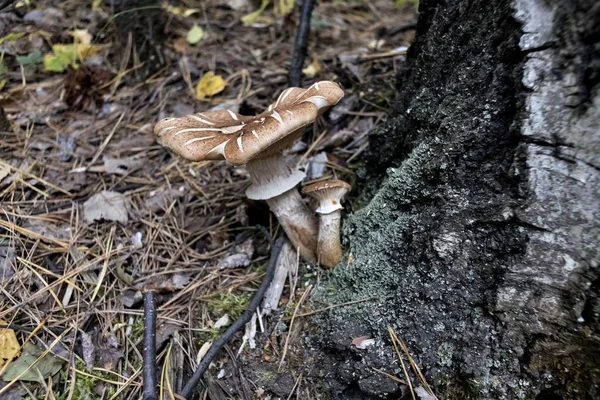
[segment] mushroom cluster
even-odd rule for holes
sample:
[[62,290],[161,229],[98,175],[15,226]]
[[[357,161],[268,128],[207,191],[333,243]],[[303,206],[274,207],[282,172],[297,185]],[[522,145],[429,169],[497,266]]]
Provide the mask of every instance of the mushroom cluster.
[[343,95],[342,89],[335,82],[321,81],[305,89],[293,87],[286,89],[266,111],[255,116],[243,116],[229,110],[210,111],[177,118],[166,118],[157,123],[154,129],[158,142],[183,157],[191,161],[214,160],[224,160],[236,166],[245,165],[252,182],[246,193],[249,199],[265,200],[279,221],[288,237],[304,259],[310,262],[317,261],[319,223],[303,201],[296,187],[305,177],[305,173],[287,164],[283,153],[302,133],[303,128],[312,123],[325,111],[339,102]]

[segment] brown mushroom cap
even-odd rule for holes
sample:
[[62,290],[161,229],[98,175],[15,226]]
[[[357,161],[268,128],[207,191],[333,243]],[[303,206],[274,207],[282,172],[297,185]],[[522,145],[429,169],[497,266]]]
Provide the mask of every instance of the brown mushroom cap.
[[322,81],[314,84],[306,89],[292,87],[285,90],[273,104],[264,112],[256,116],[249,117],[227,110],[212,111],[176,118],[165,118],[156,125],[154,131],[160,144],[171,149],[184,158],[194,161],[224,159],[235,165],[242,165],[255,158],[264,157],[274,154],[290,146],[300,133],[302,128],[314,122],[318,116],[337,103],[343,96],[343,90],[334,82]]
[[341,199],[350,191],[351,187],[348,183],[340,180],[329,180],[327,181],[318,182],[307,186],[303,188],[302,192],[307,195],[320,201],[316,212],[320,214],[328,214],[343,208],[341,204]]

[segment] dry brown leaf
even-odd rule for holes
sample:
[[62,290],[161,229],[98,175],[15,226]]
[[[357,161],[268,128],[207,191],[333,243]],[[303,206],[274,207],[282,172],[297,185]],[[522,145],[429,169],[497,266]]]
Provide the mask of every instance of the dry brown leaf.
[[126,224],[128,220],[128,206],[126,197],[120,193],[109,191],[103,191],[94,195],[83,204],[83,214],[85,222],[89,224],[101,220],[115,221]]

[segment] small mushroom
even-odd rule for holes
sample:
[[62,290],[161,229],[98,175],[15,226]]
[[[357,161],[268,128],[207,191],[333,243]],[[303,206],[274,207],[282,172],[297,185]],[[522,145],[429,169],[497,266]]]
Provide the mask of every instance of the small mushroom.
[[171,149],[184,158],[194,161],[224,159],[234,165],[245,165],[253,183],[245,192],[250,199],[266,200],[271,210],[275,214],[290,240],[299,251],[301,256],[308,261],[316,261],[317,233],[317,221],[301,198],[295,186],[305,178],[305,173],[287,165],[283,152],[301,135],[304,127],[314,122],[318,116],[337,103],[343,96],[343,90],[334,82],[322,81],[314,84],[306,89],[293,87],[286,89],[266,111],[256,116],[244,116],[228,110],[211,111],[177,118],[167,118],[160,121],[155,127],[155,134],[159,143]]
[[341,214],[340,210],[342,209],[341,200],[351,188],[346,182],[339,180],[329,180],[312,184],[303,188],[303,192],[309,196],[318,200],[319,206],[316,211],[320,216],[317,254],[320,264],[328,268],[333,268],[340,262],[342,255],[340,240],[340,226]]

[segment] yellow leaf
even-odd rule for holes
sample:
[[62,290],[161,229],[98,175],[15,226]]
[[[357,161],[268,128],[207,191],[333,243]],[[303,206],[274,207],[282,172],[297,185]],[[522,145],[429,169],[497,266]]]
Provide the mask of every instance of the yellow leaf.
[[[6,83],[6,79],[1,79],[0,82],[0,92],[3,89]],[[1,170],[0,172],[1,174]]]
[[266,8],[267,6],[270,2],[270,0],[262,0],[262,2],[258,10],[255,11],[245,15],[241,19],[245,26],[252,26],[260,16]]
[[187,42],[193,45],[194,44],[198,43],[204,36],[204,31],[199,25],[195,24],[194,25],[190,30],[187,35]]
[[199,99],[203,99],[214,95],[224,90],[226,83],[223,78],[219,75],[215,75],[213,71],[209,71],[204,74],[198,83],[196,90],[196,97]]
[[52,46],[53,54],[48,54],[44,55],[44,66],[47,71],[58,72],[64,71],[69,65],[76,66],[78,61],[81,61],[90,56],[97,54],[103,47],[102,45],[94,45],[79,43],[77,44],[56,44]]
[[279,15],[281,16],[285,16],[289,14],[293,11],[294,7],[295,0],[277,0],[277,4],[276,9]]
[[[20,349],[20,345],[16,337],[14,330],[10,329],[0,329],[0,367],[4,366],[5,362],[9,362],[19,354]],[[7,324],[4,320],[0,320],[0,324],[6,325]]]
[[92,36],[91,35],[88,31],[84,29],[79,29],[81,30],[75,30],[70,32],[71,36],[73,36],[75,40],[76,43],[80,43],[84,45],[90,45],[91,43]]
[[165,3],[162,4],[163,9],[168,12],[172,14],[181,16],[188,17],[192,15],[201,11],[200,9],[188,9],[186,8],[173,6],[165,2]]
[[312,58],[312,60],[310,64],[302,70],[303,74],[308,78],[312,78],[316,75],[321,71],[321,67],[317,57],[313,53]]
[[92,11],[99,11],[101,7],[102,0],[93,0],[92,3]]

